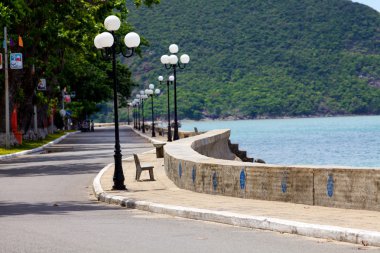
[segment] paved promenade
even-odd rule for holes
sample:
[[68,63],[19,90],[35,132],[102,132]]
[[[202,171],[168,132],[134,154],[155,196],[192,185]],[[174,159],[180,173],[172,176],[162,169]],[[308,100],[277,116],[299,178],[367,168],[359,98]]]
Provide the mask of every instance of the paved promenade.
[[[212,221],[248,227],[272,230],[328,239],[332,239],[366,245],[373,245],[380,246],[380,212],[372,211],[331,208],[281,202],[245,199],[198,193],[181,189],[174,185],[170,179],[165,175],[163,158],[157,159],[152,145],[153,150],[139,155],[141,162],[154,165],[154,173],[156,181],[148,181],[149,175],[147,171],[142,172],[141,182],[135,181],[135,166],[132,156],[123,161],[123,167],[128,191],[112,191],[113,165],[106,167],[94,182],[95,191],[99,194],[104,191],[101,195],[101,200],[134,208],[189,218]],[[100,184],[96,185],[96,180],[100,180]]]

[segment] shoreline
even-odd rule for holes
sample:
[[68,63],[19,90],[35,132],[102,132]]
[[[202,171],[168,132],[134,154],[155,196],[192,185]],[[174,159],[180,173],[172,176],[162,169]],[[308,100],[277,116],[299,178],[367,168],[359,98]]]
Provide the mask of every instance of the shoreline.
[[271,120],[292,119],[302,119],[329,118],[334,118],[355,117],[373,117],[380,116],[380,114],[375,114],[361,115],[353,114],[351,115],[344,114],[340,115],[320,115],[304,116],[290,117],[292,116],[272,117],[266,117],[246,118],[233,117],[221,118],[203,118],[199,120],[186,118],[178,121],[191,121],[200,122],[219,121],[234,121],[255,120]]

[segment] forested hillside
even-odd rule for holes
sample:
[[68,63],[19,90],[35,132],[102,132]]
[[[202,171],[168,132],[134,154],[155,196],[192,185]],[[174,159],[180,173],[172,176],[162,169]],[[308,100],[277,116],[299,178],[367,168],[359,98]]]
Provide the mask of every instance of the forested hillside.
[[[150,83],[158,84],[157,75],[168,76],[168,71],[160,64],[160,56],[168,53],[168,46],[172,43],[179,44],[180,53],[188,53],[191,59],[187,68],[178,72],[178,100],[180,117],[197,119],[205,117],[216,118],[245,118],[322,115],[353,114],[380,114],[380,14],[371,8],[346,0],[185,0],[161,0],[160,4],[151,8],[133,9],[129,15],[129,20],[150,43],[150,47],[142,49],[143,55],[141,60],[134,59],[130,62],[134,76],[145,86]],[[161,107],[160,113],[166,114],[166,93],[158,101]],[[162,85],[161,89],[166,92],[166,86]]]

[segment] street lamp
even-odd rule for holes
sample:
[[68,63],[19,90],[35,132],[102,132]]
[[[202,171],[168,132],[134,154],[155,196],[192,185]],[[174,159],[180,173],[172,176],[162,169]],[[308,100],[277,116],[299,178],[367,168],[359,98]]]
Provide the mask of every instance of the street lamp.
[[177,103],[176,84],[176,71],[177,67],[181,69],[185,68],[186,64],[188,64],[190,60],[190,57],[186,54],[181,55],[180,60],[179,62],[176,53],[178,53],[178,47],[176,44],[172,44],[169,46],[169,50],[171,54],[172,55],[162,55],[161,58],[161,63],[164,64],[166,69],[173,69],[174,83],[174,136],[173,140],[177,140],[179,139],[178,130],[178,126],[177,107]]
[[141,116],[140,112],[141,108],[141,96],[140,94],[136,94],[136,98],[138,107],[138,124],[137,129],[140,130],[141,130],[141,119],[140,115]]
[[140,92],[141,106],[142,110],[141,108],[142,112],[142,133],[145,133],[145,125],[144,110],[144,100],[148,98],[148,96],[146,95],[144,90],[141,90]]
[[128,127],[130,124],[130,108],[132,105],[131,101],[130,103],[129,101],[127,104],[127,121]]
[[133,125],[134,130],[136,125],[135,124],[135,119],[136,115],[135,114],[135,102],[133,99],[131,103],[132,111]]
[[105,60],[112,60],[113,82],[114,110],[115,136],[115,147],[114,156],[115,166],[113,178],[114,186],[113,184],[113,189],[118,190],[126,190],[124,183],[125,178],[124,177],[122,165],[122,156],[121,152],[119,134],[118,109],[117,94],[118,86],[117,82],[116,61],[116,54],[121,54],[125,57],[130,58],[134,53],[134,49],[139,46],[140,42],[140,38],[138,34],[133,32],[128,33],[124,38],[124,42],[126,46],[126,51],[124,52],[122,45],[119,38],[115,36],[115,32],[120,28],[121,23],[119,18],[115,15],[111,15],[106,18],[104,23],[105,28],[110,32],[104,32],[96,36],[94,40],[94,44],[97,49],[101,49],[101,54]]
[[138,129],[138,111],[137,113],[138,108],[138,104],[139,100],[137,98],[133,100],[134,114],[134,129]]
[[152,137],[156,137],[155,131],[154,116],[154,95],[157,95],[157,97],[160,93],[160,89],[155,89],[154,91],[154,84],[150,84],[148,89],[145,90],[145,95],[146,93],[148,97],[151,97],[151,101],[152,105],[151,111],[152,117]]
[[[170,75],[167,81],[167,108],[168,132],[168,142],[171,142],[172,140],[171,127],[170,110],[170,83],[173,83],[174,79],[174,76]],[[161,77],[160,75],[159,78],[160,84],[163,79],[162,75]]]

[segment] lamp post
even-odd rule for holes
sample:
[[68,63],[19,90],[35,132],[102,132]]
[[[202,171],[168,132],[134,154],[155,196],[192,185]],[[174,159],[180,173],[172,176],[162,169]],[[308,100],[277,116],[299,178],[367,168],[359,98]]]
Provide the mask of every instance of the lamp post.
[[174,135],[173,140],[178,140],[179,138],[178,131],[178,127],[177,106],[177,102],[176,83],[176,71],[177,67],[181,69],[185,68],[186,64],[188,64],[190,60],[190,57],[186,54],[181,55],[180,60],[179,62],[176,53],[178,53],[178,47],[176,44],[172,44],[169,46],[169,50],[171,54],[172,55],[162,55],[161,58],[161,63],[164,64],[165,68],[168,69],[173,69],[174,83]]
[[138,107],[137,108],[139,123],[137,126],[137,130],[141,130],[141,112],[140,114],[141,108],[141,96],[142,95],[138,94],[136,96],[137,101],[138,99],[137,103]]
[[112,60],[113,82],[114,110],[115,136],[115,145],[114,158],[115,166],[113,178],[114,186],[113,184],[113,189],[118,190],[126,190],[124,183],[125,178],[124,177],[122,165],[122,157],[120,145],[119,132],[117,92],[118,88],[117,82],[116,61],[116,54],[121,54],[125,57],[129,57],[133,56],[135,48],[139,46],[140,42],[140,38],[138,34],[133,32],[128,33],[124,38],[124,42],[127,47],[125,53],[119,39],[115,36],[115,32],[119,29],[121,24],[120,20],[117,16],[111,15],[106,18],[104,22],[104,26],[110,32],[104,32],[96,36],[94,40],[94,44],[97,49],[101,49],[102,56],[106,60]]
[[141,90],[140,93],[141,104],[142,116],[142,133],[145,133],[145,125],[144,110],[144,100],[148,98],[148,96],[146,95],[144,90]]
[[[168,142],[171,142],[172,140],[171,127],[170,110],[170,83],[173,83],[174,79],[174,76],[170,75],[167,81],[167,111],[168,129]],[[161,76],[159,76],[159,80],[163,80],[163,77]]]
[[134,129],[137,129],[137,108],[136,110],[137,106],[137,104],[136,100],[138,99],[134,99],[132,103],[133,107],[133,115],[134,125]]
[[138,106],[139,100],[136,98],[133,103],[134,103],[134,116],[135,114],[134,119],[135,119],[134,126],[135,129],[138,129],[138,108],[139,108]]
[[130,108],[132,105],[132,103],[128,102],[127,105],[127,121],[128,127],[130,124]]
[[131,103],[132,110],[132,114],[133,124],[133,128],[135,128],[135,103],[133,99]]
[[155,131],[154,114],[154,95],[157,95],[157,97],[160,93],[160,89],[155,89],[154,91],[154,84],[150,84],[148,89],[145,90],[145,95],[146,93],[148,97],[151,97],[151,105],[152,123],[152,137],[156,137]]

